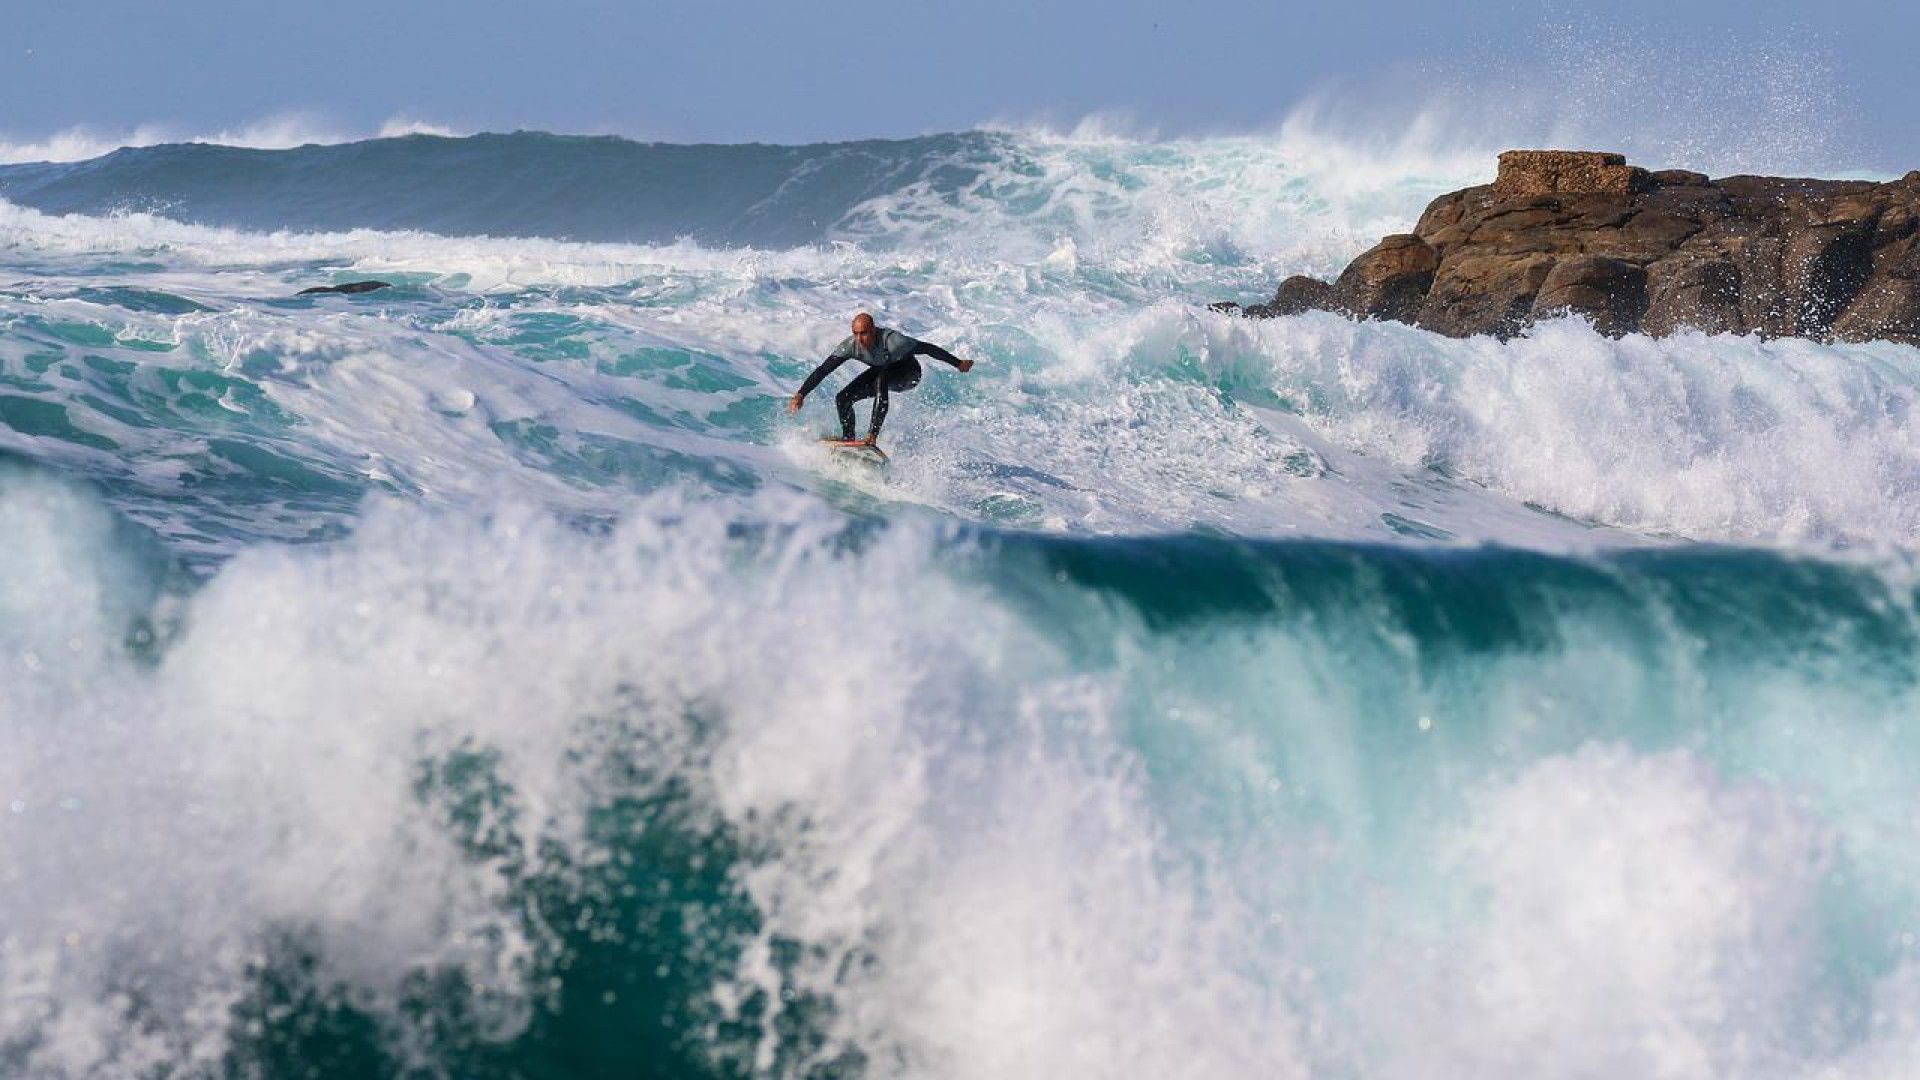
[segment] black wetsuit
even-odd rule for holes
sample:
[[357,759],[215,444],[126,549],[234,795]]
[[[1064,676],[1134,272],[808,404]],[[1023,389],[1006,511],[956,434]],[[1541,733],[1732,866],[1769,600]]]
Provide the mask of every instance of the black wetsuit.
[[853,408],[855,402],[871,397],[875,399],[868,438],[877,440],[889,408],[889,393],[911,390],[920,382],[923,371],[915,356],[930,356],[959,369],[961,361],[942,348],[886,328],[877,328],[874,347],[862,347],[853,337],[848,337],[806,378],[798,393],[803,398],[814,390],[827,375],[849,359],[856,359],[868,365],[868,370],[859,375],[836,395],[835,401],[844,439],[855,439],[856,420]]

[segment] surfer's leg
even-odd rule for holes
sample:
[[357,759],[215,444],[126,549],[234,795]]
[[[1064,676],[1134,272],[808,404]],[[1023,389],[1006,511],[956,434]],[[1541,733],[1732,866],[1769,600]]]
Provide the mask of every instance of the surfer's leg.
[[910,357],[885,369],[887,376],[878,386],[873,414],[870,438],[876,441],[889,408],[889,392],[901,392],[913,389],[921,380],[922,370],[917,360]]
[[880,369],[869,368],[844,387],[836,396],[835,403],[842,429],[842,437],[849,441],[855,439],[856,420],[853,407],[854,403],[875,394]]

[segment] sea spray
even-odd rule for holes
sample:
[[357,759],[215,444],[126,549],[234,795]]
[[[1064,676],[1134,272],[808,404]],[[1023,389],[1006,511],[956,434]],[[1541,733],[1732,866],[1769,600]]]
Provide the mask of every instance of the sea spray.
[[[539,513],[505,508],[482,520],[379,506],[340,544],[236,555],[186,603],[179,636],[152,662],[114,648],[8,674],[9,1032],[17,1061],[76,1075],[305,1050],[450,1070],[532,1068],[560,1033],[644,1008],[668,1060],[783,1074],[819,1069],[964,1076],[1117,1071],[1144,1060],[1173,1075],[1345,1074],[1518,1066],[1542,1032],[1578,1045],[1554,1075],[1582,1075],[1585,1061],[1786,1076],[1848,1055],[1896,1053],[1871,1024],[1882,997],[1906,992],[1902,928],[1916,898],[1896,823],[1913,810],[1897,762],[1911,759],[1911,572],[1732,552],[1622,554],[1601,559],[1224,540],[1051,540],[918,526],[853,527],[809,498],[650,499],[610,531],[583,533]],[[1643,1047],[1614,998],[1628,991],[1673,1046]],[[576,966],[603,984],[590,1001],[567,986]]]
[[[0,530],[0,1061],[27,1076],[252,1075],[1298,1076],[1903,1076],[1914,1067],[1914,618],[1911,349],[1699,336],[1612,340],[1565,320],[1502,344],[1314,315],[1256,323],[1205,310],[1297,271],[1324,272],[1458,183],[1446,159],[1378,161],[1280,139],[1162,143],[993,132],[892,144],[894,187],[834,189],[810,238],[494,238],[373,229],[355,206],[317,232],[262,190],[241,192],[257,217],[223,224],[165,200],[92,201],[71,215],[0,204]],[[824,402],[789,421],[783,401],[861,309],[978,362],[965,376],[936,366],[888,422],[889,471],[849,481],[808,454]],[[299,288],[377,275],[395,287],[357,296],[296,297]],[[467,143],[538,161],[543,141]],[[713,162],[667,178],[691,192]]]

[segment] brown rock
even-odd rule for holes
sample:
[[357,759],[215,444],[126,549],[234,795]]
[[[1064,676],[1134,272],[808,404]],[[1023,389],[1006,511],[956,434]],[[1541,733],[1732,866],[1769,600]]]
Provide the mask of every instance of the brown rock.
[[1892,213],[1881,218],[1881,235],[1888,238],[1875,249],[1873,273],[1852,304],[1829,328],[1835,338],[1851,341],[1888,340],[1920,345],[1920,236],[1915,233],[1912,216],[1902,214],[1897,221]]
[[1648,306],[1648,274],[1643,266],[1626,260],[1581,254],[1556,262],[1541,284],[1530,312],[1535,318],[1569,314],[1585,316],[1604,334],[1619,336],[1637,329]]
[[1604,193],[1627,194],[1649,187],[1650,179],[1645,170],[1627,166],[1622,155],[1610,153],[1544,150],[1513,150],[1500,154],[1497,177],[1493,186],[1495,198],[1510,199],[1539,195]]
[[1457,225],[1467,210],[1468,196],[1477,195],[1483,198],[1490,193],[1491,187],[1482,186],[1444,194],[1433,200],[1423,213],[1414,230],[1415,234],[1433,246],[1439,247],[1434,238],[1444,231]]
[[1550,255],[1464,254],[1444,260],[1416,320],[1416,324],[1449,336],[1462,337],[1485,333],[1510,338],[1529,323],[1534,301],[1557,259]]
[[1345,310],[1338,304],[1333,284],[1303,275],[1294,275],[1284,280],[1272,300],[1264,304],[1244,306],[1231,302],[1219,302],[1208,305],[1209,310],[1230,314],[1238,313],[1250,318],[1270,318],[1298,314],[1311,310]]
[[1665,334],[1685,330],[1920,342],[1920,169],[1892,183],[1747,176],[1713,179],[1680,169],[1650,173],[1630,166],[1617,154],[1562,151],[1511,151],[1501,155],[1497,181],[1442,195],[1427,206],[1413,234],[1388,237],[1355,260],[1332,286],[1310,279],[1289,279],[1272,302],[1247,313],[1290,313],[1310,306],[1405,321],[1452,336],[1517,333],[1534,319],[1572,311],[1590,319],[1604,332]]
[[1853,341],[1887,340],[1920,346],[1920,281],[1890,279],[1872,283],[1831,327],[1832,336],[1838,340]]
[[1685,251],[1652,263],[1648,268],[1648,306],[1639,326],[1642,331],[1659,337],[1689,328],[1712,334],[1730,332],[1741,326],[1739,302],[1741,272],[1733,260],[1705,251]]
[[1269,317],[1299,314],[1305,311],[1332,308],[1335,302],[1335,287],[1331,284],[1305,275],[1294,275],[1284,280],[1260,316]]
[[1872,268],[1872,221],[1841,221],[1826,223],[1794,233],[1785,239],[1782,260],[1782,273],[1787,315],[1791,322],[1783,333],[1815,337],[1824,336],[1841,313],[1851,306],[1866,283]]
[[1345,310],[1358,316],[1410,321],[1419,310],[1440,264],[1440,255],[1415,234],[1397,234],[1388,237],[1350,264],[1333,285],[1335,301]]
[[1703,228],[1702,215],[1691,207],[1660,207],[1643,208],[1626,220],[1616,236],[1598,235],[1599,243],[1589,243],[1589,250],[1645,263],[1671,253]]

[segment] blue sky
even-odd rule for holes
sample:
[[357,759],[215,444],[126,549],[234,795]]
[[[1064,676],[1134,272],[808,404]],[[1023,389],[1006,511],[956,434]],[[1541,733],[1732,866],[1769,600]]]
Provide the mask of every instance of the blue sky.
[[1030,3],[1017,0],[749,2],[739,0],[553,1],[319,0],[301,4],[229,0],[69,0],[10,4],[0,31],[0,140],[23,143],[82,128],[108,138],[146,126],[182,136],[239,131],[279,117],[345,135],[370,133],[397,117],[463,131],[533,128],[676,141],[804,141],[910,135],[990,124],[1070,126],[1095,114],[1138,132],[1167,136],[1270,131],[1308,99],[1353,126],[1383,130],[1439,107],[1460,127],[1493,129],[1500,137],[1650,143],[1681,157],[1695,144],[1772,140],[1828,168],[1920,166],[1920,127],[1911,120],[1911,44],[1920,34],[1920,5],[1873,0],[1812,5],[1764,0],[1684,4],[1620,0],[1599,17],[1572,3],[1496,3],[1462,8],[1399,0]]

